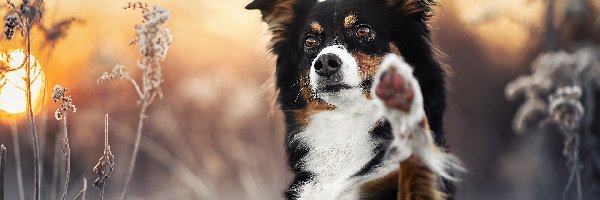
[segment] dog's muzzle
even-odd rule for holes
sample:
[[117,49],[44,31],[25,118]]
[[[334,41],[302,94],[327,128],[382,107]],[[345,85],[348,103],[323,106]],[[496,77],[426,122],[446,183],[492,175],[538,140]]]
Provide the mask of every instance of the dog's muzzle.
[[329,54],[324,54],[318,57],[315,62],[314,67],[316,74],[320,76],[325,78],[329,78],[333,75],[337,73],[341,67],[342,63],[341,59],[336,55],[332,53],[327,53]]
[[310,79],[311,85],[316,93],[333,93],[359,86],[360,81],[358,75],[358,70],[356,62],[352,55],[348,52],[344,46],[338,45],[334,45],[325,48],[318,54],[312,64]]

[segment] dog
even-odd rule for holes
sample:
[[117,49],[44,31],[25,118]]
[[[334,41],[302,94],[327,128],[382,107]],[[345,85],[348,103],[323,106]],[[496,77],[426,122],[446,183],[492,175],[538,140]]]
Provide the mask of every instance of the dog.
[[278,93],[277,99],[286,121],[285,145],[290,169],[294,174],[294,179],[284,194],[285,198],[291,200],[384,199],[452,199],[454,171],[462,169],[458,160],[446,151],[442,128],[442,120],[445,107],[445,80],[447,72],[436,59],[433,50],[428,22],[431,17],[431,7],[436,4],[431,0],[254,0],[245,9],[259,9],[272,37],[268,46],[276,57],[275,83]]

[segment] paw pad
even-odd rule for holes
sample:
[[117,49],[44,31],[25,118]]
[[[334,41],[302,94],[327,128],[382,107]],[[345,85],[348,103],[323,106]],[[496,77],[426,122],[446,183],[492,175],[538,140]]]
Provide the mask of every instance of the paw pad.
[[412,83],[396,71],[396,68],[391,67],[382,72],[379,80],[379,84],[375,86],[375,93],[382,101],[386,107],[398,109],[407,112],[410,110],[415,94],[412,88]]

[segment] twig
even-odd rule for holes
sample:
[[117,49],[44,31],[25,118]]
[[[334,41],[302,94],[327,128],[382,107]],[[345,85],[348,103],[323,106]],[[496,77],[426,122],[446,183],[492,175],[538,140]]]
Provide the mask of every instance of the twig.
[[60,190],[59,186],[61,181],[59,177],[59,172],[62,168],[62,164],[61,160],[62,156],[61,149],[61,136],[57,134],[55,138],[54,157],[53,164],[54,168],[52,174],[51,187],[52,185],[50,197],[51,195],[51,200],[56,200],[60,191],[58,190]]
[[[39,159],[40,153],[40,147],[38,135],[35,124],[35,120],[33,112],[32,96],[31,91],[31,28],[41,16],[40,10],[43,4],[43,0],[38,0],[38,8],[35,13],[33,19],[18,10],[15,5],[10,2],[10,0],[7,0],[7,2],[14,10],[18,15],[21,22],[21,25],[26,36],[26,41],[27,45],[26,50],[26,79],[26,102],[29,122],[30,124],[33,141],[34,165],[34,200],[40,200],[41,194],[41,172]],[[24,5],[28,10],[30,5]]]
[[127,198],[127,194],[134,168],[141,143],[143,124],[145,118],[145,114],[147,109],[150,104],[146,103],[148,102],[143,102],[141,107],[140,112],[137,131],[135,140],[134,145],[134,149],[132,155],[132,157],[126,178],[124,188],[121,199],[124,200]]
[[77,200],[80,196],[82,200],[85,200],[86,199],[87,187],[87,179],[85,178],[84,177],[83,182],[84,182],[82,190],[81,189],[79,193],[78,193],[74,199],[75,200]]
[[106,184],[106,182],[114,170],[114,166],[115,164],[114,159],[114,155],[112,154],[108,140],[108,113],[105,116],[105,142],[103,156],[99,160],[98,164],[94,165],[93,171],[98,174],[98,178],[94,182],[94,186],[100,187],[100,200],[104,200],[104,191]]
[[5,196],[4,184],[6,164],[6,148],[4,145],[0,145],[0,200],[4,200]]
[[15,160],[15,164],[16,172],[19,197],[20,200],[24,200],[24,190],[23,185],[22,168],[21,164],[20,145],[18,131],[18,127],[16,123],[15,119],[11,119],[10,122],[11,129],[13,140],[13,144]]
[[73,100],[70,96],[66,96],[65,93],[69,91],[66,87],[63,87],[59,85],[56,85],[53,92],[51,97],[53,102],[59,103],[59,106],[55,112],[55,116],[56,120],[63,120],[63,128],[64,134],[63,138],[64,142],[64,146],[62,148],[63,153],[65,154],[66,160],[66,170],[64,188],[62,195],[61,200],[65,200],[68,194],[68,190],[70,178],[71,168],[71,152],[69,139],[68,134],[67,118],[69,110],[75,113],[76,111],[76,106],[72,104]]
[[131,78],[129,78],[129,80],[134,87],[138,96],[139,99],[143,99],[144,96],[139,86],[135,80]]
[[63,120],[62,118],[63,123],[64,135],[63,141],[64,139],[63,153],[65,154],[66,160],[66,170],[64,187],[61,199],[66,200],[69,185],[71,168],[71,153],[70,144],[68,136],[67,119],[67,114],[65,111],[64,116]]
[[[149,137],[144,137],[143,141],[145,145],[141,147],[141,150],[145,152],[147,156],[157,161],[165,167],[169,169],[170,172],[190,189],[191,189],[198,199],[208,199],[219,200],[220,198],[212,193],[212,189],[202,176],[198,175],[191,169],[179,160],[166,149],[158,143]],[[135,132],[132,128],[121,123],[115,122],[117,123],[113,123],[118,129],[124,131],[116,131],[116,136],[129,143],[133,143],[130,137],[127,137],[127,133]]]
[[156,96],[162,97],[161,86],[163,81],[160,62],[164,60],[172,40],[169,30],[163,27],[170,17],[169,12],[165,9],[157,7],[150,9],[142,3],[127,4],[124,9],[129,9],[142,8],[143,19],[141,24],[135,26],[136,32],[136,36],[130,44],[138,44],[138,49],[141,56],[138,64],[143,74],[141,80],[141,88],[134,79],[130,77],[127,69],[120,65],[118,65],[114,68],[112,73],[104,73],[97,82],[99,83],[116,78],[125,79],[129,80],[135,88],[139,98],[138,104],[140,106],[138,126],[131,160],[125,181],[121,198],[123,200],[127,199],[127,194],[135,166],[141,144],[144,121],[146,118],[146,111],[153,102]]
[[27,95],[26,101],[27,105],[28,117],[30,124],[33,141],[34,157],[34,200],[41,200],[41,187],[40,164],[39,159],[40,153],[39,140],[38,135],[35,124],[35,120],[33,112],[32,104],[31,85],[31,65],[30,67],[31,61],[30,59],[31,55],[31,39],[29,30],[26,31],[27,37],[27,54],[26,58],[27,62],[26,71],[26,97]]
[[579,153],[581,144],[580,143],[580,138],[579,133],[575,132],[569,132],[563,128],[559,128],[561,132],[566,135],[572,135],[574,138],[574,145],[570,148],[572,148],[572,160],[569,160],[570,162],[568,167],[570,167],[570,173],[568,181],[563,192],[563,200],[567,199],[569,189],[570,189],[573,182],[577,183],[576,184],[576,189],[578,200],[582,200],[582,191],[580,173],[580,165],[579,167],[580,162]]

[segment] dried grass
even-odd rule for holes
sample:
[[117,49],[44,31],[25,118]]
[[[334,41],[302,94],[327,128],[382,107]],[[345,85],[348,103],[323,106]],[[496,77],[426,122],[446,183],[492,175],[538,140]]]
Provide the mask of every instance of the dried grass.
[[576,193],[579,200],[583,198],[581,178],[582,162],[580,153],[582,147],[581,142],[582,135],[589,135],[592,125],[594,108],[596,103],[594,91],[600,89],[600,48],[592,47],[583,47],[572,53],[568,53],[564,51],[551,52],[540,54],[534,61],[532,65],[532,74],[521,76],[506,86],[506,95],[509,100],[521,96],[525,96],[525,103],[522,104],[515,117],[513,123],[514,130],[521,133],[530,131],[535,128],[530,126],[544,127],[551,125],[555,125],[565,137],[563,154],[567,159],[567,164],[572,172],[566,186],[563,198],[567,198],[566,194],[574,181],[576,185]]
[[24,200],[25,199],[24,192],[23,179],[21,161],[20,144],[19,140],[18,127],[16,121],[13,119],[11,119],[10,126],[11,126],[11,130],[13,141],[15,161],[15,166],[17,179],[17,183],[19,198],[20,200]]
[[7,158],[6,153],[7,150],[5,146],[4,145],[0,145],[0,199],[4,199],[5,197],[5,180],[6,166],[6,162]]
[[114,155],[112,154],[108,140],[108,113],[105,116],[105,139],[103,156],[99,160],[98,164],[94,166],[93,170],[98,176],[94,182],[94,186],[99,187],[100,189],[100,200],[104,200],[104,191],[106,184],[106,182],[114,170],[115,163],[114,159]]
[[141,57],[138,61],[138,65],[142,72],[141,81],[141,87],[135,79],[130,76],[128,71],[123,65],[118,65],[113,69],[111,73],[106,72],[98,79],[98,83],[102,83],[116,78],[128,80],[133,86],[138,95],[139,117],[137,132],[128,172],[126,177],[123,191],[121,199],[125,200],[129,189],[141,143],[144,124],[147,110],[154,101],[156,97],[162,98],[161,84],[163,83],[161,62],[165,59],[172,39],[168,29],[164,27],[170,16],[169,12],[165,8],[155,7],[149,8],[146,3],[137,2],[127,4],[123,9],[130,9],[134,10],[138,9],[142,11],[142,23],[135,25],[136,37],[129,43],[138,45],[139,52]]
[[60,105],[55,112],[55,116],[56,120],[63,121],[63,126],[64,136],[63,138],[64,144],[61,149],[66,158],[66,170],[64,187],[62,195],[61,200],[65,200],[67,197],[68,191],[71,172],[71,149],[69,140],[68,131],[67,121],[68,111],[76,112],[76,106],[72,104],[72,99],[70,96],[66,96],[65,93],[69,91],[66,87],[63,87],[57,84],[54,88],[54,92],[51,97],[54,103],[58,103]]
[[40,147],[38,135],[36,127],[35,118],[33,113],[31,93],[31,45],[31,31],[33,26],[38,23],[42,15],[43,0],[38,0],[35,2],[31,2],[28,0],[23,0],[19,7],[18,7],[9,0],[7,0],[7,3],[11,9],[5,21],[5,29],[4,33],[5,39],[12,39],[17,29],[21,29],[21,35],[26,38],[26,79],[27,113],[32,134],[34,150],[34,199],[39,200],[41,197],[41,183],[40,154]]

